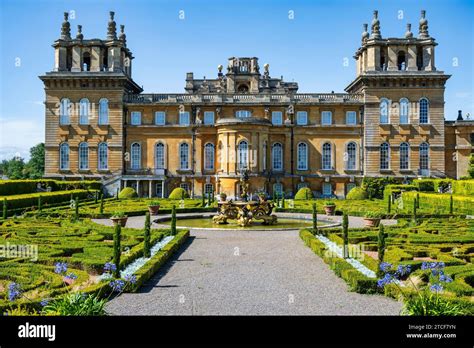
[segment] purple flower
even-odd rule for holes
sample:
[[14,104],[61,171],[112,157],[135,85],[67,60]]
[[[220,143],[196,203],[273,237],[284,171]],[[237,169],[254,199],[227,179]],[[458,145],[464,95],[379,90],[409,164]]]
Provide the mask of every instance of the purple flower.
[[388,284],[393,282],[394,280],[394,278],[388,273],[386,273],[383,278],[379,279],[377,283],[378,287],[383,287]]
[[77,279],[77,275],[73,273],[70,273],[64,277],[71,280],[73,280]]
[[116,265],[114,263],[108,262],[106,263],[105,263],[104,267],[104,271],[107,272],[115,272],[116,270]]
[[442,291],[443,289],[442,285],[437,283],[436,283],[432,285],[431,285],[430,289],[432,292],[436,292],[437,293]]
[[55,265],[55,273],[60,274],[66,273],[67,272],[68,266],[66,262],[57,262]]
[[8,291],[8,295],[9,301],[13,301],[21,296],[21,292],[20,287],[17,283],[13,282],[9,284]]
[[382,262],[379,267],[381,271],[386,272],[387,272],[391,269],[392,265],[392,264],[386,262]]
[[443,274],[441,274],[439,278],[439,281],[442,282],[448,283],[453,281],[453,280],[450,276]]
[[126,281],[132,284],[135,284],[137,280],[136,276],[134,275],[127,275],[124,277],[125,281]]
[[125,282],[123,280],[119,279],[112,281],[109,284],[113,291],[117,292],[121,292],[123,289],[125,285]]
[[46,306],[49,302],[49,300],[47,299],[43,299],[40,303],[42,307]]
[[399,265],[396,272],[399,276],[404,276],[410,274],[411,270],[411,266],[409,265]]

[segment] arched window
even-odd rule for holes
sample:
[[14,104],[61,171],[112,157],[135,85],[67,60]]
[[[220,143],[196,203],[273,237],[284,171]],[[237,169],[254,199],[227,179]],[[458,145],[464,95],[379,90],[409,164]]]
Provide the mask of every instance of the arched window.
[[84,125],[88,125],[89,123],[89,114],[90,104],[88,99],[86,98],[84,98],[80,100],[79,117],[79,124]]
[[83,142],[79,144],[79,170],[86,170],[88,169],[89,157],[89,151],[88,144],[85,142]]
[[131,146],[131,169],[137,170],[141,168],[141,145],[138,143],[133,143]]
[[60,146],[60,159],[59,157],[60,163],[60,169],[63,170],[68,170],[69,168],[69,145],[66,143],[62,143]]
[[429,121],[429,104],[428,99],[424,98],[421,98],[419,102],[419,123],[422,124],[427,124]]
[[164,169],[165,167],[165,145],[162,143],[160,142],[155,145],[155,165],[156,169]]
[[380,123],[383,124],[388,124],[389,122],[389,102],[387,99],[383,98],[380,102]]
[[238,165],[238,169],[241,170],[246,169],[248,165],[248,145],[247,141],[241,141],[238,145],[238,159],[237,157]]
[[401,98],[399,104],[399,110],[400,124],[408,124],[409,122],[409,102],[407,98]]
[[330,143],[324,143],[322,149],[322,169],[325,170],[331,170],[332,168],[332,147]]
[[382,143],[380,146],[380,169],[383,170],[388,170],[390,167],[390,157],[389,159],[390,152],[390,148],[388,143]]
[[308,168],[308,147],[306,143],[302,142],[298,144],[297,155],[297,169],[300,170],[307,170]]
[[404,51],[399,51],[397,57],[397,64],[398,70],[406,70],[406,56]]
[[283,156],[282,145],[279,143],[275,143],[272,147],[272,164],[273,170],[278,171],[284,170],[283,169]]
[[[420,144],[419,151],[419,164],[420,170],[425,171],[429,170],[429,144],[425,143]],[[422,172],[422,176],[426,174]]]
[[103,142],[98,144],[98,169],[101,170],[107,170],[108,168],[108,147],[107,143]]
[[101,125],[107,125],[109,121],[108,122],[109,113],[108,100],[105,98],[103,98],[99,100],[99,113],[98,124]]
[[83,57],[83,71],[90,71],[91,61],[91,56],[89,52],[84,52]]
[[410,147],[408,143],[404,142],[400,144],[400,170],[408,170],[409,168],[410,161],[409,159],[410,151]]
[[182,170],[188,170],[189,168],[189,145],[186,143],[181,143],[179,147],[180,168]]
[[204,152],[204,169],[207,170],[214,170],[215,149],[215,148],[212,143],[208,143],[205,145]]
[[347,158],[346,167],[349,170],[356,170],[356,152],[357,146],[355,142],[349,142],[346,147]]
[[70,100],[67,98],[63,98],[60,103],[60,124],[63,125],[69,125],[70,123]]

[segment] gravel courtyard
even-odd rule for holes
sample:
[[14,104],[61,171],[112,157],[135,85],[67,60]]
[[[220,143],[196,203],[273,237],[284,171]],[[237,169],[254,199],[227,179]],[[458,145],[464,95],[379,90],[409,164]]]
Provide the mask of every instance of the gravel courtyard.
[[108,312],[115,315],[398,315],[402,304],[386,297],[375,295],[365,295],[349,292],[346,283],[334,274],[322,260],[303,244],[298,235],[298,231],[219,231],[191,230],[191,236],[179,252],[136,294],[124,294],[108,303]]

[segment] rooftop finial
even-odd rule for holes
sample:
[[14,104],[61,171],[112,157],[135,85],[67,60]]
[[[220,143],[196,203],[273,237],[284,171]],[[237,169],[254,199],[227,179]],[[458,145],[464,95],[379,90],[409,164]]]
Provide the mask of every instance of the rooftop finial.
[[368,32],[368,24],[366,23],[364,23],[363,25],[362,42],[363,45],[367,40],[368,38],[369,40],[369,36],[370,36]]
[[409,39],[412,38],[413,38],[413,33],[411,31],[411,25],[409,22],[407,25],[407,30],[405,34],[405,37]]
[[429,38],[428,27],[428,22],[426,18],[425,19],[426,13],[426,11],[425,10],[421,10],[421,17],[419,21],[419,33],[418,37],[421,39]]
[[120,25],[120,31],[119,40],[121,40],[124,44],[125,46],[126,42],[126,35],[124,31],[125,25]]
[[63,40],[71,40],[70,24],[68,21],[68,12],[64,12],[64,21],[62,24],[61,33],[61,37],[59,37]]
[[83,37],[82,30],[82,25],[78,25],[77,27],[78,29],[77,36],[76,34],[76,39],[81,40],[82,42],[84,35]]
[[370,37],[375,39],[379,39],[381,38],[380,27],[380,22],[378,18],[378,11],[376,10],[375,9],[373,13],[374,15],[372,22],[371,29],[372,32]]
[[458,121],[463,121],[462,110],[458,110],[457,122]]
[[116,22],[114,21],[114,17],[115,13],[112,11],[109,12],[110,16],[110,19],[108,23],[108,28],[107,39],[110,40],[115,40],[117,39],[116,30]]

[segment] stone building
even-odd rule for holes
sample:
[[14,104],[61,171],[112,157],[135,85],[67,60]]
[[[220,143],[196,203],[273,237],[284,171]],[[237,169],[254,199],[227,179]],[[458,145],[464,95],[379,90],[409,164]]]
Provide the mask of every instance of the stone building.
[[239,197],[239,179],[244,171],[250,175],[250,192],[284,193],[290,197],[301,187],[310,187],[317,195],[342,197],[365,176],[392,176],[403,180],[421,177],[460,177],[466,175],[468,158],[474,141],[474,122],[460,118],[455,123],[444,120],[444,88],[449,76],[435,67],[435,39],[428,34],[428,22],[422,10],[417,36],[413,35],[410,23],[403,38],[382,38],[378,12],[374,11],[370,34],[365,23],[360,48],[355,52],[356,76],[343,93],[298,93],[298,84],[270,76],[269,64],[264,64],[262,73],[257,57],[230,57],[225,68],[220,64],[215,78],[195,79],[193,73],[186,73],[185,93],[167,94],[142,94],[142,88],[132,80],[132,53],[128,48],[123,24],[118,35],[113,11],[110,15],[106,39],[84,39],[81,26],[73,39],[66,12],[60,38],[54,42],[55,56],[54,70],[40,77],[46,88],[46,177],[100,179],[111,193],[123,186],[134,186],[141,196],[166,197],[174,187],[183,187],[193,196],[212,193],[225,193],[230,197]]

